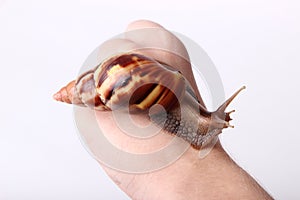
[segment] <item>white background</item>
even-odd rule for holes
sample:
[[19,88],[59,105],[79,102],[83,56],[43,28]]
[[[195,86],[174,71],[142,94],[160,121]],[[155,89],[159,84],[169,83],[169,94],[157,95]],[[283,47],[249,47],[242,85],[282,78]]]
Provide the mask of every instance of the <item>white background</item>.
[[227,97],[243,84],[248,88],[230,106],[238,111],[233,115],[235,128],[224,132],[221,138],[223,144],[234,160],[253,176],[277,199],[300,199],[300,155],[299,110],[300,38],[300,6],[299,1],[279,0],[266,1],[254,0],[248,1],[232,0],[192,1],[186,0],[179,3],[172,1],[110,1],[111,3],[93,0],[52,1],[16,0],[0,0],[0,90],[1,94],[0,137],[0,200],[42,200],[127,199],[126,195],[117,188],[82,146],[76,132],[71,107],[52,101],[52,95],[57,89],[76,76],[81,65],[94,48],[111,37],[123,31],[129,22],[140,18],[153,20],[172,30],[182,33],[197,42],[208,54],[215,64],[222,78]]

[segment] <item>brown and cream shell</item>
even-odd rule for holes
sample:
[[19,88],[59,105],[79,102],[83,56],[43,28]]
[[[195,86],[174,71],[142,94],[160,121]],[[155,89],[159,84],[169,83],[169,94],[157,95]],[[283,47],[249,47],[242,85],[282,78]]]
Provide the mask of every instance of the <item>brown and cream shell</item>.
[[87,106],[93,109],[104,111],[128,108],[131,112],[147,111],[154,105],[158,104],[164,107],[166,115],[161,114],[159,111],[152,113],[151,118],[155,123],[163,128],[166,132],[180,137],[191,144],[194,148],[199,149],[205,144],[209,142],[222,132],[222,128],[233,127],[228,123],[231,119],[229,114],[234,111],[229,112],[225,112],[226,108],[230,103],[244,87],[240,89],[221,105],[216,111],[212,112],[208,111],[197,99],[190,85],[181,72],[174,69],[170,66],[140,54],[134,53],[123,53],[125,54],[116,55],[104,61],[93,69],[84,73],[75,80],[69,83],[53,96],[55,100],[82,106]]

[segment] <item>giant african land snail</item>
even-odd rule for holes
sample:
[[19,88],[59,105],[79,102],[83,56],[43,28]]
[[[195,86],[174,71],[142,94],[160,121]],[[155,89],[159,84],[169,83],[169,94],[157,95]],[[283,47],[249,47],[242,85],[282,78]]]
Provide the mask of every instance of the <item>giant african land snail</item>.
[[201,105],[195,96],[188,82],[180,72],[165,64],[140,54],[134,53],[125,53],[123,54],[115,55],[104,61],[95,68],[81,75],[78,79],[71,82],[54,95],[54,99],[64,102],[78,105],[87,106],[97,110],[110,110],[121,109],[127,106],[132,111],[146,111],[156,104],[162,105],[166,111],[166,115],[163,115],[158,111],[151,115],[151,119],[168,133],[175,135],[182,138],[191,144],[195,149],[199,149],[205,144],[214,139],[221,132],[223,128],[232,127],[229,123],[231,119],[229,114],[234,111],[229,112],[225,112],[226,108],[230,103],[244,87],[240,89],[221,105],[215,112],[208,112],[204,105]]

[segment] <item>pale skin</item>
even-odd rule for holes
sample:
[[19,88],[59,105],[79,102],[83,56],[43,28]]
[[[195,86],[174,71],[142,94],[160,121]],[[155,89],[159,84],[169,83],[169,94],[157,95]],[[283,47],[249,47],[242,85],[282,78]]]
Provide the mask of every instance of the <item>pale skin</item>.
[[[256,199],[273,199],[250,175],[236,164],[225,151],[222,146],[218,141],[209,154],[201,160],[198,156],[199,151],[191,147],[175,162],[168,166],[159,170],[153,172],[137,174],[133,173],[127,173],[112,169],[100,163],[109,176],[131,199],[142,200],[170,199],[174,200],[185,199]],[[145,153],[153,151],[158,148],[162,148],[167,142],[171,140],[174,136],[164,133],[160,133],[154,137],[148,140],[141,140],[137,138],[133,138],[123,133],[116,125],[113,120],[110,112],[97,112],[97,119],[101,125],[107,138],[116,146],[129,152],[138,153]],[[182,72],[190,82],[197,94],[198,98],[200,97],[194,80],[191,72],[191,68],[188,62],[184,60],[177,60],[175,63],[173,54],[168,53],[157,50],[152,50],[142,52],[148,55],[174,66]],[[143,20],[139,20],[129,24],[126,31],[150,27],[154,27],[164,30],[163,37],[164,42],[169,39],[164,45],[170,49],[177,47],[176,51],[182,55],[186,55],[186,50],[170,33],[161,26],[153,22]],[[128,38],[109,41],[104,45],[103,50],[107,54],[115,52],[117,47],[125,49],[130,48],[148,46],[147,42],[140,39],[128,36]],[[143,115],[136,115],[134,120],[138,123],[146,123]],[[222,134],[226,134],[228,130],[224,130]],[[158,37],[157,43],[161,39]],[[102,50],[100,48],[100,55]]]

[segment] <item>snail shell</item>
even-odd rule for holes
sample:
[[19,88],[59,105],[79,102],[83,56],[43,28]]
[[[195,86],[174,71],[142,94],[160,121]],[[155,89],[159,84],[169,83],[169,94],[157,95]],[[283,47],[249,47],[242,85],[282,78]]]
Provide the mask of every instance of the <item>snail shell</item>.
[[192,90],[188,82],[180,72],[173,69],[167,65],[140,54],[131,53],[116,55],[104,61],[93,69],[79,76],[77,80],[71,82],[54,95],[54,99],[64,102],[83,106],[87,106],[100,111],[122,109],[129,106],[129,110],[137,112],[140,111],[146,111],[156,104],[158,104],[164,107],[166,115],[159,111],[152,113],[151,118],[154,122],[160,126],[167,132],[182,138],[189,143],[196,149],[200,149],[203,145],[208,143],[221,133],[223,128],[232,127],[229,123],[231,119],[229,115],[234,111],[229,112],[225,112],[226,108],[230,103],[244,87],[240,89],[221,105],[216,111],[212,112],[206,110],[205,106],[200,104]]

